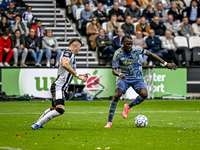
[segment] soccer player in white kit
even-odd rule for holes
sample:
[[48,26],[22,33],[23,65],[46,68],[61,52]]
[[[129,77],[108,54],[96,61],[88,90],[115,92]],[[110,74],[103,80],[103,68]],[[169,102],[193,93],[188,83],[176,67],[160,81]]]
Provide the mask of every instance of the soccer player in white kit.
[[54,82],[51,87],[52,101],[52,107],[45,110],[41,117],[36,121],[35,121],[31,127],[32,129],[36,130],[40,128],[43,128],[43,124],[49,121],[54,118],[63,114],[65,110],[64,101],[65,101],[64,94],[68,89],[73,77],[76,77],[84,82],[86,82],[88,78],[89,73],[79,74],[76,71],[76,63],[75,54],[76,56],[79,52],[82,44],[81,40],[77,38],[74,38],[69,41],[69,49],[63,51],[61,55],[59,63],[58,74],[57,78]]

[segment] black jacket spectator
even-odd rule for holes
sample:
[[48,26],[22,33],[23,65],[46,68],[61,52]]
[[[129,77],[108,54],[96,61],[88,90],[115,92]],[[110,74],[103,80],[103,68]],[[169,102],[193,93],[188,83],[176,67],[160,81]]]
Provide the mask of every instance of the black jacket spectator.
[[[101,51],[109,46],[112,46],[113,43],[111,39],[110,41],[110,39],[108,36],[104,36],[104,38],[100,38],[100,36],[97,36],[96,41],[97,46],[100,51]],[[102,45],[102,41],[105,41],[104,45],[103,43]]]
[[151,22],[153,17],[155,16],[155,12],[153,10],[151,14],[149,11],[146,10],[148,9],[144,9],[142,13],[142,16],[146,18],[148,24],[149,23]]
[[155,51],[157,51],[161,50],[161,40],[159,38],[155,37],[153,38],[149,36],[149,37],[146,38],[146,43],[149,49],[151,49]]
[[126,34],[131,35],[135,35],[134,29],[134,25],[130,23],[129,25],[126,23],[124,23],[121,28],[123,29],[125,35],[128,35]]
[[[186,17],[186,15],[189,19],[189,23],[191,24],[196,22],[196,20],[192,20],[190,18],[192,7],[192,6],[188,7],[182,12],[182,14],[183,16],[181,17]],[[196,12],[197,10],[196,14],[197,13],[196,19],[199,17],[200,17],[200,9],[198,6]]]
[[26,45],[27,49],[31,49],[36,50],[37,47],[40,47],[40,42],[38,37],[34,36],[34,38],[31,38],[30,35],[26,37],[25,36]]
[[[113,7],[109,12],[109,17],[110,19],[113,14],[117,15],[117,17],[121,15],[124,19],[125,17],[123,11],[120,9],[119,8],[116,12],[114,9]],[[120,22],[122,21],[120,20],[116,20]]]
[[179,14],[177,14],[177,12],[172,10],[171,8],[168,12],[168,16],[169,14],[173,15],[174,21],[176,20],[180,20],[181,22],[182,17],[180,13],[180,10],[178,9]]
[[127,16],[131,16],[133,18],[137,18],[139,20],[141,17],[141,13],[140,9],[136,7],[135,10],[133,10],[129,7],[128,7],[125,12],[125,19]]
[[155,32],[155,35],[160,35],[161,36],[165,35],[165,32],[166,28],[164,24],[159,22],[159,24],[156,24],[153,20],[150,24],[152,30],[153,28]]
[[[102,24],[104,22],[108,22],[109,20],[107,15],[105,11],[103,12],[104,11],[99,11],[98,9],[92,13],[94,13],[95,14],[93,15],[97,17],[100,24]],[[100,19],[104,17],[107,19]]]

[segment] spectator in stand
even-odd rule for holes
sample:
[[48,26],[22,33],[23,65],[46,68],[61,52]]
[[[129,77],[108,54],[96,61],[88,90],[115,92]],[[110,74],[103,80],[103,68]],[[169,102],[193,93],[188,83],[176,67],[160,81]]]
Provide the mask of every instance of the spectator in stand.
[[[133,45],[138,45],[142,47],[144,49],[148,48],[147,47],[147,45],[144,39],[143,37],[142,39],[142,32],[141,31],[137,31],[136,33],[136,37],[133,38]],[[145,65],[146,63],[147,65],[147,60],[148,56],[141,54],[140,56],[139,54],[139,59],[141,63],[142,63],[146,62]]]
[[133,1],[130,6],[126,9],[125,14],[125,19],[127,16],[131,16],[131,23],[137,22],[141,17],[141,12],[139,8],[137,6],[135,1]]
[[108,22],[109,20],[107,15],[105,11],[102,6],[102,4],[100,1],[97,6],[97,10],[95,11],[94,12],[94,17],[95,15],[98,19],[100,24],[102,25],[103,22]]
[[184,36],[188,38],[194,35],[194,32],[192,27],[189,23],[189,21],[188,17],[183,17],[182,21],[183,19],[183,24],[180,25],[181,29],[180,31],[180,35]]
[[147,5],[146,9],[143,10],[142,16],[146,18],[146,23],[148,23],[152,22],[152,20],[155,15],[155,11],[153,9],[151,4]]
[[91,12],[89,7],[89,3],[85,3],[84,7],[85,5],[85,9],[81,11],[81,18],[79,26],[79,29],[84,29],[82,30],[86,31],[86,25],[87,23],[92,21],[92,19],[94,16],[93,12]]
[[117,31],[120,27],[120,25],[117,21],[117,17],[114,13],[114,15],[112,15],[110,20],[107,24],[107,31],[108,35],[111,40],[113,39],[113,36],[117,35]]
[[35,31],[35,36],[40,37],[38,38],[43,38],[46,33],[45,28],[46,27],[42,25],[42,21],[41,20],[37,20],[36,23],[36,25],[32,25],[32,27]]
[[23,35],[28,36],[29,30],[27,26],[21,21],[21,16],[20,15],[16,15],[15,20],[16,21],[12,24],[11,25],[12,33],[16,33],[14,32],[18,29],[20,29],[21,33],[21,35]]
[[24,36],[21,35],[21,32],[18,28],[15,32],[14,36],[11,37],[12,48],[14,53],[13,54],[14,62],[13,66],[16,67],[17,67],[18,63],[18,55],[21,55],[21,60],[20,67],[27,67],[27,64],[26,66],[25,62],[28,52],[28,50],[27,50]]
[[195,35],[199,37],[200,37],[200,18],[197,18],[196,23],[192,24],[192,27]]
[[11,34],[11,30],[10,26],[7,22],[7,18],[4,16],[2,16],[0,24],[0,35],[1,37],[4,31],[5,33],[5,31],[9,33],[9,36],[13,35]]
[[153,29],[155,32],[156,36],[161,36],[165,35],[165,31],[166,29],[165,25],[159,21],[159,17],[156,16],[152,19],[154,20],[150,23],[151,29]]
[[154,0],[142,0],[143,6],[143,8],[145,8],[149,5],[150,5],[154,8],[156,4]]
[[147,18],[143,17],[140,19],[140,23],[136,26],[136,31],[141,31],[142,33],[142,37],[147,36],[149,36],[149,32],[151,28],[149,24],[146,23],[146,19]]
[[155,16],[157,16],[158,17],[160,22],[163,23],[165,23],[167,19],[167,14],[163,7],[163,4],[160,2],[158,2],[155,9],[154,8],[155,12]]
[[119,3],[118,2],[114,2],[113,7],[109,12],[109,18],[111,18],[111,17],[114,13],[117,17],[117,21],[119,22],[123,22],[125,17],[124,18],[124,14],[122,10],[120,9],[119,8]]
[[165,32],[165,36],[161,39],[162,44],[161,45],[162,48],[168,51],[168,56],[170,55],[174,61],[175,64],[179,66],[180,64],[180,63],[177,58],[176,55],[175,50],[176,52],[176,44],[174,40],[174,35],[173,37],[170,30],[166,30]]
[[[88,3],[89,3],[89,7],[96,7],[98,3],[98,1],[96,0],[83,0],[83,4]],[[92,11],[92,10],[91,9],[91,11]]]
[[181,15],[180,11],[177,7],[177,5],[175,1],[173,1],[171,2],[171,6],[172,6],[168,12],[168,15],[173,15],[174,21],[177,21],[177,19],[180,23],[181,19]]
[[127,1],[125,0],[114,0],[114,2],[118,2],[119,3],[119,7],[120,6],[126,7],[127,5]]
[[[189,24],[191,24],[195,23],[198,17],[200,17],[200,9],[198,5],[197,6],[197,1],[196,0],[192,0],[190,4],[190,7],[188,7],[182,12],[184,13],[182,13],[184,17],[187,16],[189,20]],[[186,16],[185,14],[186,11]]]
[[[161,40],[157,37],[155,36],[155,32],[152,28],[149,33],[149,37],[147,38],[146,39],[146,43],[148,47],[150,52],[155,53],[161,53],[163,54],[163,58],[166,62],[168,51],[161,49]],[[152,66],[153,64],[152,59],[153,58],[149,57],[149,64],[147,65]]]
[[125,35],[135,36],[133,35],[135,35],[134,26],[131,22],[131,16],[127,16],[126,19],[125,23],[123,24],[121,28],[123,29]]
[[40,49],[40,43],[41,43],[38,37],[36,36],[35,35],[35,30],[34,28],[30,28],[29,33],[29,34],[26,38],[25,36],[26,46],[28,50],[28,53],[32,56],[35,61],[35,66],[37,67],[41,67],[42,65],[40,63],[43,55],[43,51],[44,50]]
[[171,32],[174,36],[178,36],[181,29],[179,25],[179,20],[175,20],[174,22],[173,15],[169,14],[171,15],[168,15],[168,19],[166,23],[163,24],[167,27],[165,28],[171,31]]
[[103,8],[106,12],[107,9],[109,9],[113,8],[113,0],[101,0],[98,2],[102,2],[103,6]]
[[32,23],[34,22],[34,16],[32,12],[30,11],[32,11],[32,7],[31,6],[27,6],[26,10],[23,14],[22,16],[23,20],[24,23],[30,28]]
[[[4,31],[2,37],[0,37],[0,67],[4,66],[8,67],[10,66],[9,64],[10,58],[11,58],[13,54],[13,50],[11,48],[11,41],[9,37],[9,33],[5,31],[5,33]],[[4,52],[5,53],[7,53],[7,56],[5,60],[4,65],[2,61],[2,60]]]
[[76,18],[76,10],[79,8],[84,8],[84,6],[82,0],[71,0],[71,6],[69,7],[69,11],[67,11],[71,14],[72,13],[74,18]]
[[25,3],[23,0],[14,0],[17,11],[18,10],[22,8],[24,8],[25,9],[27,5]]
[[99,36],[97,36],[96,41],[96,42],[98,49],[102,55],[105,54],[106,54],[107,58],[107,61],[106,66],[110,66],[111,54],[114,54],[115,50],[114,48],[113,50],[112,43],[113,45],[112,39],[111,41],[109,37],[105,35],[105,33],[104,29],[100,28],[102,29],[99,29]]
[[179,10],[183,10],[186,9],[186,2],[185,4],[184,0],[173,0],[173,3],[174,1],[177,5],[177,7]]
[[124,35],[123,29],[119,28],[118,31],[118,35],[115,39],[114,37],[113,43],[115,50],[116,50],[122,47],[123,45],[121,43],[122,38]]
[[142,39],[142,32],[141,31],[137,31],[136,33],[136,37],[133,38],[133,45],[138,45],[142,47],[143,48],[147,48],[147,45],[144,39],[143,37]]
[[10,25],[15,22],[15,16],[19,14],[18,13],[14,8],[15,6],[13,2],[10,2],[9,5],[9,9],[5,11],[5,14],[8,19],[7,20],[8,24],[10,24]]
[[92,21],[88,27],[86,31],[87,35],[89,35],[89,38],[90,44],[93,50],[95,50],[96,46],[96,44],[95,40],[99,33],[99,29],[101,29],[101,25],[99,24],[98,19],[97,17],[93,17]]
[[4,9],[6,9],[9,5],[10,2],[13,2],[13,0],[3,0],[0,6],[1,7]]
[[156,5],[158,2],[161,2],[163,6],[164,9],[170,9],[171,7],[171,0],[155,0]]
[[47,30],[46,36],[43,38],[42,42],[43,54],[46,53],[46,57],[47,61],[46,66],[49,67],[50,67],[50,58],[51,60],[52,53],[56,53],[56,60],[55,67],[58,67],[59,63],[59,60],[61,55],[61,51],[58,47],[58,45],[57,41],[55,37],[53,37],[53,33],[52,30]]

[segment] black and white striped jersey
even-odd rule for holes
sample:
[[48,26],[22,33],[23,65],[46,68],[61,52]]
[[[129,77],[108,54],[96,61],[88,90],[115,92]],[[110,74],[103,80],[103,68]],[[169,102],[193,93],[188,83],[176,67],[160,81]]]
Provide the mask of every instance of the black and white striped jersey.
[[75,54],[70,50],[64,50],[61,55],[59,62],[58,75],[58,76],[55,82],[56,86],[62,87],[62,91],[66,91],[67,92],[69,86],[74,76],[65,69],[63,68],[62,63],[62,58],[65,57],[69,58],[70,60],[70,64],[73,69],[76,70],[76,63]]

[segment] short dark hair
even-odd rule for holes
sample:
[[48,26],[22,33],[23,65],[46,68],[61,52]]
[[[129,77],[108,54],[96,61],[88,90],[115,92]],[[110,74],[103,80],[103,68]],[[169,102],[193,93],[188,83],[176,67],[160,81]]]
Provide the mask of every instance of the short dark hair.
[[187,18],[189,17],[185,16],[181,19],[184,20],[182,19],[186,18],[189,19]]
[[29,7],[33,8],[30,6],[26,6],[26,11]]
[[36,23],[41,22],[43,21],[40,20],[36,20]]
[[18,31],[20,31],[21,34],[21,30],[20,29],[16,29],[15,32],[16,33]]
[[10,34],[8,32],[4,31],[2,35],[3,36],[8,36]]
[[69,41],[69,45],[70,45],[74,42],[76,41],[80,43],[82,46],[82,41],[78,38],[73,38]]
[[89,2],[87,2],[83,5],[85,6],[87,3],[89,6]]
[[22,18],[21,17],[20,15],[16,15],[15,18],[18,17]]
[[132,37],[130,35],[126,35],[122,37],[122,41],[120,42],[123,42],[127,39],[132,40]]

